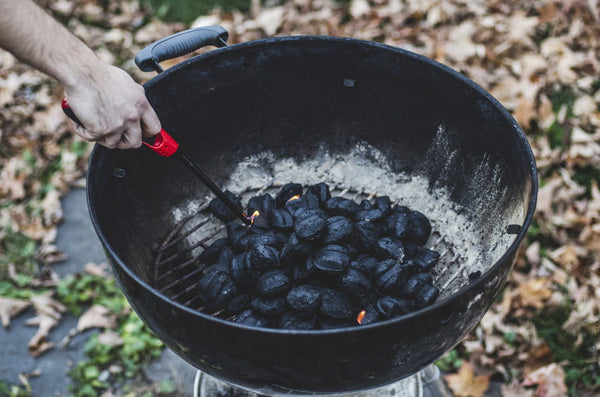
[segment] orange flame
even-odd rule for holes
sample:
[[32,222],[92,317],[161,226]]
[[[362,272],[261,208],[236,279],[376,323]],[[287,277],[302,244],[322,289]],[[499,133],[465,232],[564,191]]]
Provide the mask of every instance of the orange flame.
[[289,204],[291,202],[300,198],[302,196],[298,195],[294,195],[296,196],[293,196],[289,199],[286,201],[285,205]]
[[251,222],[252,223],[253,223],[255,218],[260,215],[259,211],[257,209],[249,218]]
[[365,316],[366,312],[367,311],[363,310],[358,314],[356,321],[357,319],[358,324],[362,324],[362,322]]

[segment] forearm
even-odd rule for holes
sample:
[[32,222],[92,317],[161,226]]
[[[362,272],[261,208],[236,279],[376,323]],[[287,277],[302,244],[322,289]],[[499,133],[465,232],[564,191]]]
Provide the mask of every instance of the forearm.
[[68,89],[77,85],[84,81],[93,83],[96,70],[104,66],[92,51],[81,41],[34,3],[30,0],[0,0],[0,47],[4,48],[18,58],[59,81],[64,87]]

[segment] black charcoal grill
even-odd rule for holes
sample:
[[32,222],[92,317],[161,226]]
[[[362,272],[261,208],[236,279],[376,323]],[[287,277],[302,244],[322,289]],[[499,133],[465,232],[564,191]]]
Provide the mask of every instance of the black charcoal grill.
[[[534,159],[525,136],[509,113],[485,91],[458,73],[427,58],[397,48],[353,39],[309,36],[273,38],[234,45],[199,55],[168,69],[145,84],[146,93],[167,131],[186,149],[186,153],[222,187],[237,193],[244,203],[248,196],[276,190],[281,184],[294,181],[307,185],[324,181],[333,186],[333,194],[357,199],[388,195],[395,202],[424,212],[433,222],[433,233],[426,246],[440,251],[442,258],[433,272],[435,283],[442,291],[436,303],[411,314],[365,326],[317,331],[292,331],[238,325],[205,312],[195,287],[203,269],[195,261],[205,247],[224,233],[222,224],[206,210],[212,194],[178,163],[145,150],[119,151],[96,146],[89,165],[88,198],[92,220],[119,282],[134,309],[165,344],[201,371],[238,386],[265,394],[329,394],[367,390],[395,382],[422,369],[460,342],[478,323],[505,282],[534,211],[537,185]],[[179,35],[174,46],[168,40],[139,56],[142,67],[153,68],[161,60],[208,43],[221,43],[226,36],[220,29],[212,28]]]

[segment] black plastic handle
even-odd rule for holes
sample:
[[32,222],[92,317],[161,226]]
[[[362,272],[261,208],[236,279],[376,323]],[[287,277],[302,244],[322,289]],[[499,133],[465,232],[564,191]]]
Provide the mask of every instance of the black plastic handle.
[[184,55],[209,44],[218,47],[226,47],[229,34],[223,27],[217,25],[202,27],[182,31],[157,41],[147,46],[136,54],[135,59],[136,65],[143,71],[150,71],[154,70],[159,73],[163,71],[159,64],[162,61]]

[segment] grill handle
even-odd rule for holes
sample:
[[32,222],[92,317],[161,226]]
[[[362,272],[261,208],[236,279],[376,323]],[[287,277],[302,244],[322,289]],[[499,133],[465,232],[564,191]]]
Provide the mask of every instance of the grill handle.
[[163,72],[160,62],[187,54],[206,45],[212,45],[218,47],[226,47],[229,34],[223,27],[216,25],[212,26],[202,27],[185,30],[159,40],[147,46],[137,53],[135,57],[135,62],[139,69],[146,72],[154,70],[159,73]]

